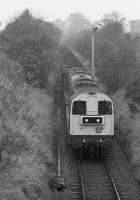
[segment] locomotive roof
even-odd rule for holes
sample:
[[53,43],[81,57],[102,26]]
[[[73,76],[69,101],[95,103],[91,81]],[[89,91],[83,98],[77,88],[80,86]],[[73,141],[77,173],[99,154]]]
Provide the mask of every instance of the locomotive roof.
[[80,79],[91,80],[93,80],[93,78],[90,74],[86,73],[79,73],[77,74],[73,74],[75,75],[71,76],[71,80],[72,82],[76,81]]
[[89,73],[90,74],[86,68],[82,67],[72,67],[69,71],[70,74],[72,75],[76,73]]
[[72,93],[71,99],[72,99],[79,95],[80,94],[86,93],[90,93],[95,94],[99,92],[100,90],[96,84],[96,83],[92,81],[88,81],[87,83],[87,80],[85,81],[86,80],[82,81],[84,80],[80,81],[82,80],[78,81],[75,85],[72,86],[73,95]]
[[89,86],[90,88],[90,86],[97,87],[96,83],[92,80],[84,78],[82,79],[78,79],[74,81],[72,81],[72,86],[73,88],[85,86]]
[[110,96],[109,98],[106,94],[98,92],[98,91],[91,92],[90,90],[90,92],[86,91],[81,91],[83,92],[73,94],[70,98],[70,101],[77,100],[81,99],[79,100],[85,100],[85,98],[86,98],[90,95],[94,95],[95,96],[100,100],[105,100],[113,102],[112,101],[110,98]]
[[[91,93],[95,95],[100,92],[103,93],[100,88],[99,88],[97,84],[93,79],[92,75],[85,69],[87,68],[77,67],[73,67],[71,68],[64,74],[66,74],[65,78],[69,80],[68,82],[69,84],[70,96],[71,96],[70,98],[71,100],[77,96],[79,96],[81,94],[87,93],[87,94]],[[71,78],[77,75],[78,76],[79,74],[79,77],[78,77],[74,79]],[[87,76],[86,78],[86,75],[90,76],[89,79]],[[91,80],[90,77],[92,78]]]

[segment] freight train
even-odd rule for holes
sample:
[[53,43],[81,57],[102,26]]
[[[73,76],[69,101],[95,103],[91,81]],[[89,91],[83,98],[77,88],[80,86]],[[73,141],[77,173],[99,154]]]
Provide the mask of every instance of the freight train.
[[69,140],[72,148],[76,150],[80,150],[83,154],[87,151],[91,149],[98,155],[100,154],[104,155],[106,153],[110,152],[111,147],[113,142],[114,134],[114,112],[113,103],[111,99],[105,94],[101,91],[94,80],[92,75],[88,72],[89,71],[81,66],[77,67],[73,67],[65,69],[64,76],[64,85],[65,89],[64,90],[66,106],[66,111],[67,125],[69,136]]

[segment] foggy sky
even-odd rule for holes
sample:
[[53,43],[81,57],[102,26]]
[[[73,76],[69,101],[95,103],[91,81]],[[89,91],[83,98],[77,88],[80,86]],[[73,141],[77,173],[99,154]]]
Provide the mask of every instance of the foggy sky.
[[104,14],[112,11],[115,10],[119,11],[125,17],[129,20],[139,18],[140,20],[140,10],[139,1],[137,0],[130,1],[128,0],[118,0],[116,1],[110,0],[61,0],[0,0],[1,1],[0,8],[0,21],[2,22],[2,26],[3,26],[11,20],[14,16],[19,16],[20,12],[27,8],[28,8],[34,12],[32,13],[38,16],[42,16],[46,19],[51,20],[58,18],[63,20],[63,19],[67,18],[70,13],[76,12],[80,12],[87,16],[90,20],[99,20],[103,15]]

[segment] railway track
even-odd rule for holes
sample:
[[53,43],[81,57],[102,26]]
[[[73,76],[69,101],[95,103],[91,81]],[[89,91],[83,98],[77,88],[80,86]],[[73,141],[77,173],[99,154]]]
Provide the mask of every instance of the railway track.
[[[71,162],[75,163],[75,168],[73,165],[71,187],[72,200],[138,200],[140,199],[136,189],[132,181],[129,176],[130,174],[124,173],[122,171],[118,166],[115,168],[114,164],[112,169],[112,165],[110,169],[109,158],[102,160],[97,159],[89,160],[85,160],[81,161],[79,158],[75,157],[75,159]],[[114,162],[116,165],[118,163]],[[128,176],[126,179],[127,174]]]
[[81,162],[82,166],[83,176],[85,188],[86,198],[87,200],[96,199],[96,200],[98,199],[103,200],[101,199],[108,200],[114,199],[119,200],[120,198],[120,196],[115,183],[112,176],[108,173],[109,171],[106,167],[105,163],[102,161],[91,161],[82,163]]
[[121,199],[114,180],[109,169],[107,167],[104,161],[94,160],[90,161],[77,161],[77,178],[75,173],[75,180],[73,185],[72,186],[72,199],[75,200],[119,200]]

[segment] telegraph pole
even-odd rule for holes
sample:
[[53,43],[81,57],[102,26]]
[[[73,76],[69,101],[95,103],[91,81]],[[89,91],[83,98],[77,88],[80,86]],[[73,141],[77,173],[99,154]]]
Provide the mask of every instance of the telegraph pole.
[[98,28],[92,25],[92,75],[95,81],[95,34]]

